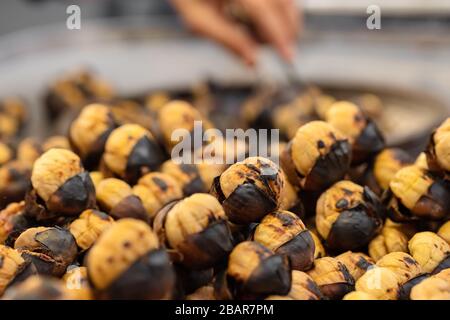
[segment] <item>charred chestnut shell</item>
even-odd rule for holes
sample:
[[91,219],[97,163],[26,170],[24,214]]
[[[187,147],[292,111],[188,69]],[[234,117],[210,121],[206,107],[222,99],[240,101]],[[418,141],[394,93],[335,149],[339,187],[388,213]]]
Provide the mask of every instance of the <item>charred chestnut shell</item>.
[[323,294],[330,299],[341,299],[346,294],[353,290],[355,282],[345,265],[337,259],[330,257],[315,259],[314,267],[306,273],[313,279],[320,289]]
[[429,277],[429,274],[421,274],[409,280],[401,285],[398,291],[397,298],[399,300],[410,300],[410,295],[412,288],[421,282]]
[[336,259],[344,264],[355,281],[357,281],[370,267],[374,265],[374,261],[366,255],[362,253],[348,251],[344,253],[337,256]]
[[30,186],[30,182],[31,172],[30,168],[26,165],[18,161],[12,161],[0,167],[0,209],[4,208],[10,203],[14,202],[18,202],[24,199],[26,193]]
[[23,201],[19,203],[12,203],[7,206],[4,210],[0,211],[0,243],[12,246],[17,238],[22,232],[31,227],[34,226],[35,222],[25,215],[25,205]]
[[153,225],[154,229],[158,236],[161,243],[166,245],[173,261],[179,263],[188,268],[197,269],[205,269],[213,267],[218,263],[226,258],[228,254],[233,248],[233,242],[230,229],[223,209],[219,202],[212,196],[208,194],[195,194],[183,200],[172,202],[161,210],[157,215]]
[[234,248],[229,258],[227,272],[217,277],[216,290],[220,297],[224,299],[224,294],[237,299],[253,299],[264,298],[270,295],[287,295],[290,290],[292,277],[290,268],[288,258],[275,254],[270,250],[257,242],[249,241],[241,243]]
[[327,112],[326,117],[327,122],[348,137],[352,144],[352,165],[358,165],[368,160],[384,148],[385,144],[384,138],[377,126],[372,120],[367,117],[357,105],[347,101],[341,101],[333,104]]
[[58,277],[64,274],[67,267],[75,260],[78,251],[75,240],[68,230],[57,227],[37,227],[28,229],[19,236],[15,242],[14,248],[17,249],[25,260],[34,264],[39,274],[50,275]]
[[262,244],[276,253],[282,255],[288,256],[290,260],[293,269],[302,271],[310,269],[314,263],[315,244],[310,232],[296,215],[287,211],[276,211],[265,216],[261,222],[256,228],[253,237],[254,240]]
[[271,161],[267,159],[258,157],[252,157],[233,165],[229,168],[220,176],[215,178],[211,191],[222,204],[227,215],[230,221],[236,224],[247,224],[260,221],[265,215],[277,209],[280,205],[282,190],[284,186],[283,176],[279,168]]
[[93,288],[95,296],[100,299],[133,299],[137,300],[148,299],[166,299],[172,296],[175,284],[175,274],[168,255],[164,249],[160,249],[157,237],[146,223],[133,219],[123,219],[118,221],[102,234],[90,251],[87,257],[87,265],[89,278]]
[[351,147],[349,142],[338,132],[330,125],[321,121],[313,121],[298,129],[296,136],[288,145],[281,155],[281,165],[291,183],[307,191],[320,191],[328,187],[343,178],[349,169],[351,160]]
[[349,181],[342,181],[335,184],[322,195],[317,203],[316,216],[316,227],[330,249],[338,251],[353,250],[363,247],[368,244],[380,229],[382,224],[383,209],[377,196],[371,190],[364,186],[364,188]]
[[107,138],[110,134],[117,126],[115,119],[107,105],[97,104],[92,104],[85,107],[78,116],[72,123],[69,132],[69,140],[71,148],[79,155],[86,169],[91,170],[97,168],[104,151]]
[[[424,169],[413,165],[404,168],[398,171],[393,179],[390,183],[390,186],[383,197],[383,201],[386,206],[389,217],[396,222],[407,222],[418,219],[433,220],[439,220],[444,219],[449,216],[450,208],[450,184],[449,182],[431,174],[431,173]],[[409,185],[414,185],[414,188],[410,188]]]
[[321,300],[325,298],[317,285],[312,278],[305,273],[297,270],[292,270],[292,283],[290,291],[286,296],[270,296],[265,300]]
[[133,124],[125,124],[113,130],[106,141],[105,150],[103,157],[103,169],[107,172],[119,177],[131,184],[135,184],[139,178],[149,172],[157,169],[162,164],[165,159],[165,155],[160,147],[149,131],[139,125]]

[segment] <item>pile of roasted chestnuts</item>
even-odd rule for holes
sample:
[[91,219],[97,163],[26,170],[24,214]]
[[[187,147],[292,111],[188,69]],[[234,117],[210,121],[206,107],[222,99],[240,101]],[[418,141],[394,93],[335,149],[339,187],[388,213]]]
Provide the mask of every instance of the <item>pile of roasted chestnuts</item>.
[[[177,137],[183,139],[194,133],[196,121],[203,121],[203,130],[215,128],[208,112],[212,99],[197,92],[180,97],[170,92],[155,92],[141,99],[127,100],[116,95],[111,85],[85,70],[57,79],[49,89],[45,101],[49,119],[53,121],[68,115],[71,120],[65,135],[51,136],[44,140],[20,137],[20,130],[27,122],[25,103],[15,98],[0,100],[0,298],[5,299],[230,299],[309,300],[335,299],[354,300],[397,300],[450,299],[450,117],[430,135],[428,146],[418,158],[400,149],[387,147],[368,99],[339,101],[314,87],[303,89],[294,97],[278,92],[258,92],[245,101],[240,116],[248,126],[280,128],[284,142],[279,145],[279,163],[260,156],[246,156],[247,146],[240,146],[243,158],[227,164],[208,161],[187,163],[170,156],[179,141],[172,140],[174,130],[183,129],[185,134]],[[212,148],[214,155],[224,155],[239,148],[228,141],[222,146]],[[195,144],[187,153],[198,154]]]

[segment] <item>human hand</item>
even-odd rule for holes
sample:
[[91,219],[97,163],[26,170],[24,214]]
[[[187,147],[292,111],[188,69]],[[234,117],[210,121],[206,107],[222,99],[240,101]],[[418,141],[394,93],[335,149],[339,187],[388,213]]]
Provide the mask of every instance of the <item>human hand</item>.
[[231,50],[245,61],[248,65],[254,65],[256,61],[258,42],[255,34],[250,33],[246,27],[227,13],[228,8],[238,8],[258,34],[263,40],[274,46],[281,56],[287,61],[292,61],[294,53],[295,43],[300,27],[301,21],[299,12],[293,0],[171,0],[174,6],[186,23],[193,31],[215,40]]

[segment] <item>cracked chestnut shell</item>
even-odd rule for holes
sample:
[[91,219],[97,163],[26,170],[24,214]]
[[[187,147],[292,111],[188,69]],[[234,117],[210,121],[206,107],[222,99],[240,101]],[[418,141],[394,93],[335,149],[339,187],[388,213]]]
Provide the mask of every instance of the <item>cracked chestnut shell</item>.
[[289,292],[286,296],[273,295],[266,298],[266,300],[320,300],[324,299],[324,297],[318,286],[311,277],[307,274],[301,271],[293,270],[292,273],[292,281],[291,288]]
[[100,181],[96,190],[97,203],[101,210],[108,213],[115,219],[128,218],[133,218],[142,220],[148,223],[149,218],[142,202],[138,196],[134,195],[131,187],[124,181],[114,178],[110,178]]
[[393,252],[386,255],[377,261],[376,266],[381,267],[387,268],[395,273],[398,279],[399,284],[402,285],[411,279],[416,277],[422,273],[422,269],[418,262],[414,258],[408,254],[403,252]]
[[233,248],[233,242],[230,229],[227,222],[227,218],[223,209],[218,200],[211,195],[207,194],[196,194],[179,201],[171,203],[161,210],[157,215],[153,225],[161,243],[166,245],[174,261],[183,265],[188,268],[197,269],[206,269],[214,266],[225,258]]
[[25,230],[31,227],[35,223],[26,216],[24,211],[25,207],[25,203],[23,201],[19,203],[13,203],[9,204],[6,208],[0,211],[0,243],[12,246],[17,237]]
[[361,291],[371,295],[374,299],[381,300],[396,300],[400,284],[396,273],[389,268],[375,266],[371,268],[356,281],[355,287],[356,291]]
[[36,273],[34,266],[24,259],[18,251],[12,248],[0,244],[0,296],[2,296],[4,292],[8,287],[20,282],[24,280],[31,275]]
[[10,203],[14,202],[18,202],[24,199],[26,193],[30,186],[30,182],[31,172],[30,168],[26,165],[18,161],[12,161],[0,167],[0,209],[4,208]]
[[139,179],[138,184],[133,187],[133,194],[140,198],[146,210],[148,216],[152,221],[159,210],[167,204],[171,202],[182,198],[183,194],[182,190],[177,181],[170,175],[158,172],[154,172],[146,175]]
[[291,183],[298,186],[307,191],[320,191],[325,189],[343,178],[349,169],[351,160],[351,146],[348,140],[329,124],[322,121],[312,121],[298,129],[294,138],[283,152],[280,159],[282,167]]
[[384,196],[384,202],[386,205],[388,213],[391,219],[397,222],[406,222],[419,219],[434,220],[440,220],[449,216],[450,208],[450,185],[447,181],[432,175],[426,170],[417,166],[413,165],[400,169],[391,181],[387,192]]
[[113,218],[106,214],[100,211],[92,209],[88,209],[81,214],[77,219],[70,223],[68,228],[70,232],[73,236],[79,248],[83,251],[88,250],[95,242],[101,234],[103,232],[114,223]]
[[269,160],[261,157],[250,157],[229,167],[226,171],[219,176],[215,178],[211,191],[223,205],[225,212],[232,223],[239,224],[247,224],[260,221],[267,214],[275,210],[280,207],[282,193],[284,186],[284,177],[276,164]]
[[141,176],[157,169],[165,159],[165,155],[152,135],[148,130],[137,124],[125,124],[113,130],[110,134],[106,141],[105,150],[103,156],[104,167],[114,175],[123,179],[130,184],[135,184]]
[[72,149],[79,155],[83,162],[84,166],[88,169],[93,169],[97,167],[105,149],[106,140],[110,134],[117,126],[115,119],[109,107],[103,104],[91,104],[83,108],[83,109],[78,116],[72,123],[69,130],[69,139]]
[[292,276],[289,262],[287,257],[274,254],[271,250],[256,242],[252,241],[246,241],[237,245],[230,254],[225,278],[226,286],[231,297],[239,299],[251,299],[264,298],[270,295],[286,295],[290,292]]
[[18,250],[24,259],[34,264],[39,274],[48,275],[52,275],[58,277],[62,276],[65,272],[67,267],[75,260],[78,252],[75,240],[68,230],[57,227],[35,227],[26,230],[17,238],[14,244],[14,248]]
[[63,149],[51,149],[38,158],[34,164],[31,176],[32,189],[28,191],[25,197],[26,209],[27,214],[39,221],[52,219],[59,217],[71,217],[79,214],[86,209],[91,208],[95,206],[95,190],[91,179],[88,172],[84,171],[79,157],[71,151]]
[[35,275],[28,278],[24,281],[10,287],[5,293],[2,299],[7,300],[70,300],[74,299],[70,291],[66,289],[63,281],[52,277]]
[[157,236],[147,224],[139,220],[127,218],[118,221],[103,233],[88,253],[86,265],[90,282],[93,288],[96,298],[103,299],[133,299],[137,300],[148,299],[165,299],[170,298],[173,292],[175,283],[175,274],[166,251],[160,248]]
[[348,251],[337,256],[336,255],[336,259],[344,264],[352,277],[356,281],[372,266],[376,263],[369,257],[363,253],[357,252]]
[[252,239],[262,244],[274,252],[281,255],[285,255],[289,257],[291,263],[291,267],[295,270],[305,271],[311,268],[314,262],[315,244],[310,232],[306,228],[301,219],[294,214],[288,211],[275,211],[265,216],[256,228]]
[[409,240],[408,247],[411,255],[420,265],[423,271],[433,274],[450,267],[450,245],[443,239],[433,232],[426,231],[417,233]]
[[341,181],[335,184],[321,195],[317,203],[316,214],[316,226],[318,231],[330,249],[338,251],[353,250],[363,247],[372,239],[381,228],[383,211],[381,204],[378,198],[369,188],[360,186],[350,181]]
[[309,270],[307,273],[315,282],[319,287],[324,296],[334,300],[336,299],[340,299],[346,294],[354,289],[355,282],[345,265],[336,258],[328,257],[324,257],[315,260],[313,269]]
[[431,135],[427,148],[425,151],[427,162],[428,167],[430,171],[435,172],[444,176],[447,178],[450,170],[450,118],[447,118]]
[[219,176],[223,171],[221,165],[210,164],[206,162],[198,163],[200,164],[186,163],[177,163],[172,160],[167,160],[161,167],[161,171],[166,174],[174,178],[182,189],[184,195],[189,196],[196,193],[202,193],[209,192],[213,183],[215,177]]
[[340,101],[333,104],[326,113],[326,121],[348,138],[352,146],[352,165],[358,165],[368,160],[384,148],[385,144],[385,141],[383,136],[375,122],[368,118],[358,106],[348,101]]

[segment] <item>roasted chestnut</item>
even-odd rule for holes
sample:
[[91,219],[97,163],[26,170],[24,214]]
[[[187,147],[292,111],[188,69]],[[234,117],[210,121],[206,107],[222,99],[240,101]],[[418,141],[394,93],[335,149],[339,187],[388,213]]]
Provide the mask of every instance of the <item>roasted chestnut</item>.
[[450,171],[450,118],[447,118],[432,134],[427,148],[425,152],[426,153],[427,161],[428,166],[431,171],[441,173],[447,176]]
[[448,221],[442,225],[441,226],[438,231],[437,234],[442,238],[449,244],[450,244],[450,221]]
[[298,186],[307,191],[321,191],[336,182],[342,179],[349,169],[351,158],[351,147],[349,141],[339,132],[326,122],[320,121],[312,121],[299,128],[295,136],[281,156],[281,161],[282,167],[292,184]]
[[113,115],[110,109],[107,105],[99,104],[92,104],[83,108],[83,109],[76,119],[71,124],[69,132],[69,137],[71,146],[75,152],[79,155],[83,162],[84,166],[88,169],[94,169],[98,164],[104,151],[107,138],[117,125]]
[[93,297],[92,289],[89,283],[89,281],[86,267],[69,266],[67,271],[62,278],[65,283],[66,290],[68,291],[72,299],[77,300],[91,300]]
[[430,277],[425,279],[416,285],[412,288],[410,296],[411,300],[450,300],[450,269],[445,269],[434,275]]
[[321,258],[326,256],[326,252],[324,247],[320,238],[316,233],[318,231],[313,231],[310,233],[312,237],[315,244],[314,259],[316,259]]
[[93,101],[101,101],[110,100],[113,96],[114,93],[111,85],[88,70],[82,69],[64,75],[51,84],[46,94],[45,102],[49,118],[54,119],[61,115],[64,112],[78,110],[87,104]]
[[291,287],[291,271],[287,257],[274,254],[271,250],[256,242],[252,241],[245,241],[237,245],[230,254],[226,274],[226,286],[231,297],[239,299],[249,299],[264,298],[271,295],[287,295]]
[[403,283],[398,290],[397,297],[398,300],[410,300],[411,298],[411,289],[424,280],[430,277],[431,276],[427,273],[423,273]]
[[382,229],[381,233],[378,235],[369,243],[368,250],[370,257],[376,261],[377,261],[384,256],[389,253],[394,252],[408,252],[408,238],[402,231],[397,228],[391,227],[385,225]]
[[347,251],[347,252],[341,254],[335,257],[337,260],[344,264],[352,277],[356,281],[372,266],[374,265],[374,261],[369,257],[363,253]]
[[23,201],[19,203],[13,203],[9,204],[6,208],[0,211],[0,244],[12,245],[16,239],[23,231],[32,226],[33,222],[28,218],[26,216],[24,212],[25,207],[25,203]]
[[92,171],[91,173],[90,171],[90,176],[96,190],[98,187],[98,185],[101,181],[105,179],[105,177],[102,172],[98,171]]
[[2,209],[10,203],[20,201],[24,199],[26,193],[30,186],[31,171],[29,167],[21,162],[17,161],[12,161],[0,167],[0,209]]
[[167,204],[175,200],[181,199],[184,196],[181,188],[175,179],[171,176],[167,174],[156,172],[152,172],[139,179],[138,184],[133,187],[133,194],[140,198],[147,212],[148,217],[152,220],[160,209]]
[[291,267],[295,270],[305,271],[311,268],[314,262],[315,244],[310,232],[306,228],[301,219],[294,214],[288,211],[275,211],[265,216],[255,229],[253,239],[278,254],[288,256],[291,263]]
[[166,251],[160,248],[157,236],[145,222],[129,218],[118,221],[104,232],[90,250],[87,257],[87,269],[89,278],[94,290],[94,295],[101,299],[163,299],[170,298],[174,289],[175,279],[174,271]]
[[95,205],[95,191],[94,186],[88,172],[84,171],[79,157],[71,151],[63,149],[50,149],[37,159],[34,164],[31,176],[32,189],[25,195],[26,209],[27,214],[37,220],[45,220],[60,217],[65,217],[76,216],[86,209],[91,208]]
[[0,140],[0,167],[10,161],[13,157],[13,151],[7,144],[3,143]]
[[164,161],[164,154],[150,132],[141,126],[133,124],[126,124],[112,131],[107,140],[106,139],[105,151],[103,156],[104,166],[106,170],[132,184],[136,183],[139,178],[149,172],[157,169],[160,164]]
[[397,222],[410,221],[416,219],[439,220],[449,216],[450,208],[450,186],[448,182],[430,174],[428,171],[419,167],[412,165],[403,168],[397,172],[389,184],[389,188],[384,200],[387,206],[388,213],[391,219]]
[[36,160],[41,156],[44,151],[41,143],[37,139],[32,137],[29,137],[24,139],[18,144],[16,152],[16,159],[22,163],[27,165],[31,168]]
[[106,214],[97,210],[89,209],[82,213],[79,217],[70,224],[68,229],[73,236],[79,248],[84,251],[89,249],[97,239],[100,235],[105,230],[113,224],[113,219]]
[[404,167],[408,165],[412,164],[412,160],[410,156],[406,152],[401,149],[395,148],[386,148],[374,157],[373,165],[369,169],[369,171],[365,179],[366,184],[375,192],[380,195],[381,195],[383,191],[389,188],[389,184],[397,172]]
[[43,150],[44,152],[54,148],[64,149],[71,150],[69,139],[65,136],[55,135],[57,136],[51,136],[46,139],[42,145]]
[[340,299],[349,292],[354,290],[355,281],[344,264],[335,258],[329,257],[324,257],[315,260],[313,269],[310,270],[306,273],[313,279],[320,289],[323,294],[330,299]]
[[58,277],[63,275],[70,264],[75,260],[78,251],[75,240],[69,231],[58,227],[36,227],[25,230],[17,239],[14,244],[14,248],[18,250],[24,259],[34,264],[39,274],[50,275]]
[[317,203],[316,214],[316,226],[318,231],[323,238],[330,249],[339,251],[354,250],[362,247],[369,243],[380,229],[382,224],[381,216],[383,215],[381,204],[378,198],[369,188],[360,186],[350,181],[341,181],[335,184],[321,195]]
[[450,245],[443,239],[433,232],[418,232],[410,240],[408,244],[409,251],[411,255],[420,265],[424,272],[433,273],[437,273],[442,270],[450,267]]
[[172,160],[168,160],[162,165],[161,170],[164,173],[173,177],[182,189],[184,195],[187,196],[197,193],[204,193],[210,191],[214,178],[222,173],[222,167],[204,162],[197,164],[192,164],[178,163]]
[[348,138],[352,146],[352,165],[357,165],[368,160],[384,148],[385,144],[384,138],[374,121],[367,117],[358,106],[348,101],[340,101],[333,104],[326,113],[326,121]]
[[386,255],[377,261],[376,265],[379,267],[387,268],[394,272],[398,279],[399,284],[402,285],[408,281],[416,277],[422,273],[422,269],[418,262],[414,258],[408,254],[403,252],[393,252]]
[[[163,140],[168,152],[170,152],[174,146],[181,142],[183,139],[187,138],[191,139],[190,135],[192,135],[195,126],[195,122],[200,122],[203,129],[211,128],[211,125],[199,111],[187,102],[181,101],[173,101],[166,104],[159,110],[158,117],[159,130],[160,130]],[[174,135],[175,131],[178,133]]]
[[280,296],[274,295],[270,296],[265,300],[320,300],[324,298],[322,293],[317,285],[311,277],[307,274],[303,272],[296,270],[292,270],[292,281],[291,288],[289,292],[286,296]]
[[63,281],[56,278],[36,275],[28,278],[24,281],[10,287],[5,293],[2,299],[7,300],[71,300],[75,298],[68,289],[67,290]]
[[224,172],[220,176],[215,178],[211,191],[221,202],[230,221],[237,224],[247,224],[260,221],[267,214],[279,208],[284,185],[284,177],[276,164],[269,160],[261,157],[250,157],[231,166]]
[[0,262],[1,260],[0,269],[0,296],[2,296],[5,290],[10,286],[20,282],[24,280],[29,276],[35,273],[34,266],[24,259],[18,251],[12,248],[0,244]]
[[222,207],[216,198],[208,194],[196,194],[177,202],[173,202],[161,210],[157,215],[154,222],[154,229],[158,236],[161,243],[166,245],[170,250],[173,255],[173,260],[189,268],[198,269],[206,269],[214,266],[219,262],[223,260],[233,248],[233,242],[225,213]]
[[280,209],[290,211],[294,213],[298,216],[302,218],[305,214],[305,210],[301,199],[299,195],[299,190],[291,184],[287,178],[284,178],[284,186],[281,198]]
[[366,293],[370,295],[375,299],[380,300],[395,300],[400,286],[399,280],[397,274],[389,268],[375,266],[368,269],[366,273],[361,276],[356,282],[355,287],[356,291],[361,291]]
[[108,213],[115,219],[128,218],[133,218],[142,220],[148,222],[149,218],[142,202],[138,196],[134,195],[131,187],[125,182],[119,179],[113,178],[108,178],[99,182],[96,191],[97,202],[101,210]]

